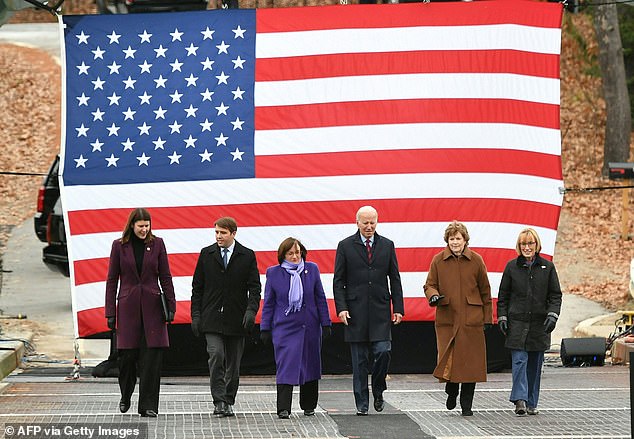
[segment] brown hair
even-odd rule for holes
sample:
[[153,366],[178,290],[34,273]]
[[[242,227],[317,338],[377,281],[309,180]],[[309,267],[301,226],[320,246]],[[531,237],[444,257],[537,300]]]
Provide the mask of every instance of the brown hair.
[[516,243],[516,251],[518,255],[522,255],[520,244],[520,242],[524,236],[530,236],[536,243],[535,253],[537,254],[540,253],[542,247],[541,245],[541,241],[537,233],[534,229],[530,228],[524,228],[519,234]]
[[148,243],[154,239],[154,236],[151,230],[151,216],[148,210],[144,208],[136,208],[129,213],[128,219],[123,231],[121,239],[121,243],[124,244],[128,242],[133,232],[133,228],[134,224],[138,221],[150,221],[150,229],[147,234],[144,242]]
[[227,229],[232,233],[236,232],[237,230],[237,224],[234,218],[230,217],[220,217],[214,224],[214,226]]
[[306,261],[307,250],[303,244],[297,239],[292,237],[287,237],[289,238],[284,239],[280,245],[278,249],[278,262],[281,264],[285,259],[285,255],[289,250],[293,248],[296,242],[300,249],[300,254],[302,259]]
[[445,230],[444,235],[444,240],[447,244],[449,238],[459,233],[461,234],[467,244],[468,244],[470,237],[466,227],[463,223],[454,220],[449,224]]

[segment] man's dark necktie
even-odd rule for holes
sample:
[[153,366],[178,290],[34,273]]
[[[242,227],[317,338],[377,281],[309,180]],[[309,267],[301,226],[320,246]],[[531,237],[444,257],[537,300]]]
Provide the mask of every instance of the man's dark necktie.
[[228,263],[228,249],[226,248],[224,248],[222,249],[223,253],[223,261],[224,267],[226,270]]
[[372,249],[371,244],[369,239],[366,239],[365,241],[367,253],[368,261],[372,260],[371,259],[372,253]]

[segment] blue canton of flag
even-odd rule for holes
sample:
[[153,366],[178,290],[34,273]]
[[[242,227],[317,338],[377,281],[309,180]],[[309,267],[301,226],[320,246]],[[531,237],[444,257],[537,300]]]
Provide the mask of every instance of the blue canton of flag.
[[244,178],[254,177],[254,102],[255,10],[237,10],[233,11],[208,11],[162,14],[138,14],[103,16],[64,16],[66,111],[64,185],[115,184]]

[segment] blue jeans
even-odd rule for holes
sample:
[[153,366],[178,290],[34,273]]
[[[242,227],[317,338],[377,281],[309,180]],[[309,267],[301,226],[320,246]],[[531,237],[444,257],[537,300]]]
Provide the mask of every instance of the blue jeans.
[[357,411],[368,411],[369,403],[368,375],[369,371],[369,351],[371,348],[373,359],[373,364],[371,368],[372,374],[372,391],[374,398],[381,397],[384,391],[387,387],[386,382],[386,378],[391,358],[391,341],[366,342],[350,342],[353,374],[353,390]]
[[510,401],[514,403],[519,400],[523,400],[527,402],[527,407],[536,408],[538,404],[539,396],[541,374],[544,357],[544,351],[533,351],[529,352],[521,350],[511,350],[512,364],[512,389],[510,397]]

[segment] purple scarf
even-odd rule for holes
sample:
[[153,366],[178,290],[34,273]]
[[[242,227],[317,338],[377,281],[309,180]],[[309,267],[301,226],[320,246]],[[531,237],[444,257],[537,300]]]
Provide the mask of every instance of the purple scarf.
[[301,278],[301,274],[304,269],[304,262],[303,259],[297,265],[286,260],[282,261],[281,267],[285,269],[290,275],[290,285],[288,299],[289,305],[285,312],[286,316],[291,312],[296,312],[301,310],[303,299],[303,287]]

